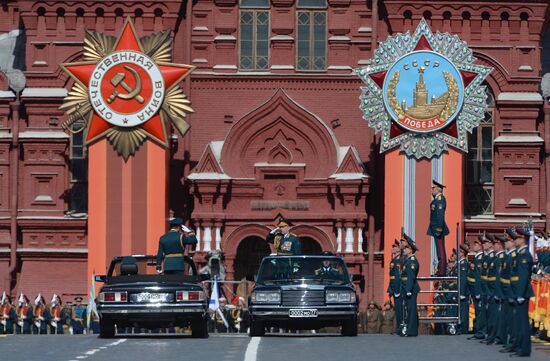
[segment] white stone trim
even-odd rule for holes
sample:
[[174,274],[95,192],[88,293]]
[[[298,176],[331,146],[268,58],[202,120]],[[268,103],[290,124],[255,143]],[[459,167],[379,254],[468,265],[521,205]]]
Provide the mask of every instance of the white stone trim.
[[15,96],[15,94],[10,90],[6,90],[8,91],[0,91],[0,98],[14,98]]
[[227,180],[232,179],[231,177],[226,174],[210,172],[207,172],[203,173],[194,173],[190,174],[187,178],[191,180]]
[[194,31],[207,31],[209,30],[207,26],[195,26],[191,29]]
[[342,227],[337,227],[337,240],[336,238],[337,244],[337,252],[342,252]]
[[502,135],[497,137],[494,141],[494,143],[542,143],[545,141],[540,136],[532,135]]
[[65,88],[25,88],[22,93],[22,97],[50,97],[63,98],[67,96],[68,92]]
[[213,69],[230,70],[236,70],[239,68],[235,65],[219,64],[221,65],[217,65],[213,66]]
[[345,252],[348,253],[353,253],[354,235],[354,227],[350,226],[351,227],[346,227],[345,246]]
[[219,35],[214,38],[214,41],[236,41],[236,37],[232,35]]
[[358,30],[359,33],[368,33],[372,32],[372,28],[370,27],[360,27]]
[[534,92],[502,92],[497,96],[497,101],[513,101],[534,102],[542,102],[543,99],[540,93]]
[[204,228],[203,251],[206,252],[210,252],[211,250],[211,246],[212,236],[211,227],[209,226],[205,226]]
[[60,131],[25,131],[20,133],[19,134],[19,138],[30,139],[28,138],[47,139],[69,139],[70,137],[69,135],[64,132]]

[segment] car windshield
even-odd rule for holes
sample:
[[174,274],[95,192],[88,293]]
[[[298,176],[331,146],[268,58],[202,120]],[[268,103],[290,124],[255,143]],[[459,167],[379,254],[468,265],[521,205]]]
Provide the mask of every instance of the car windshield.
[[264,258],[258,273],[257,282],[262,283],[276,283],[305,280],[322,283],[349,283],[349,276],[344,263],[341,259],[333,257],[284,257]]

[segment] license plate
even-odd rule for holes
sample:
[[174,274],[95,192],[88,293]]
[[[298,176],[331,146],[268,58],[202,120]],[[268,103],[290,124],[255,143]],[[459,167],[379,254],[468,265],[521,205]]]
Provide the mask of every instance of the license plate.
[[318,316],[318,310],[316,309],[290,309],[289,312],[289,317],[294,318],[314,318]]
[[164,293],[140,293],[136,295],[136,301],[139,302],[148,302],[152,303],[157,302],[164,302],[168,299],[169,295],[170,294]]

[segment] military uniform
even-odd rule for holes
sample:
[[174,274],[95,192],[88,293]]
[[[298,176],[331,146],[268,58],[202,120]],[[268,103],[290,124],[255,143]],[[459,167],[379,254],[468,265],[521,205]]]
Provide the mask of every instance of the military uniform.
[[480,272],[483,254],[482,252],[478,252],[474,257],[474,258],[470,265],[467,278],[468,284],[468,293],[471,297],[471,300],[474,305],[475,310],[474,329],[474,338],[479,339],[483,339],[485,336],[485,328],[486,328],[484,316],[485,314],[481,312],[482,304],[481,277]]
[[43,335],[47,334],[48,325],[51,320],[50,312],[42,302],[34,308],[34,318],[33,333]]
[[0,307],[0,311],[1,323],[0,322],[1,328],[3,334],[14,334],[14,323],[16,322],[17,318],[16,310],[7,299]]
[[17,317],[16,334],[31,334],[33,322],[33,314],[32,307],[28,303],[27,299],[26,302],[24,302],[18,306],[16,311],[17,313]]
[[507,349],[511,351],[516,339],[516,329],[515,314],[516,310],[515,305],[515,287],[512,286],[512,282],[517,282],[517,251],[513,248],[507,255],[505,263],[505,267],[508,271],[500,277],[508,276],[508,278],[504,278],[504,280],[509,282],[505,290],[505,293],[508,301],[503,303],[505,310],[506,335],[507,335],[505,342]]
[[505,281],[503,282],[504,269],[506,256],[504,251],[500,251],[495,254],[495,271],[496,277],[495,284],[494,299],[497,304],[495,329],[494,334],[495,335],[493,339],[498,345],[504,343],[505,337],[503,330],[504,318],[505,316],[503,312],[504,308],[504,303],[507,302],[507,297],[505,294]]
[[[446,200],[442,193],[440,193],[435,196],[430,205],[430,223],[427,231],[427,235],[432,236],[434,239],[436,247],[437,260],[438,264],[437,273],[440,276],[444,276],[447,268],[446,264],[447,260],[445,248],[445,242],[444,240],[445,236],[449,234],[449,230],[445,222]],[[445,187],[437,182],[433,181],[434,186],[436,186],[442,189]]]
[[50,334],[64,334],[63,325],[66,321],[66,316],[64,311],[61,305],[54,305],[56,306],[52,306],[50,310],[51,314],[50,330]]
[[497,298],[495,298],[496,292],[496,282],[498,262],[494,251],[490,251],[486,256],[485,260],[487,267],[485,278],[486,292],[486,296],[485,300],[487,309],[486,313],[487,317],[487,343],[493,343],[496,336],[497,327],[498,307]]
[[460,259],[459,264],[458,270],[460,273],[460,282],[458,286],[459,296],[460,318],[460,332],[467,335],[469,327],[469,304],[468,297],[469,299],[468,284],[468,273],[469,267],[467,257]]
[[267,242],[273,244],[278,256],[279,255],[286,256],[297,255],[301,255],[301,246],[300,241],[298,236],[292,233],[288,233],[285,235],[278,233],[269,233],[266,239]]
[[516,297],[515,299],[516,315],[516,326],[517,332],[516,337],[516,341],[513,348],[519,356],[529,356],[531,353],[531,330],[528,312],[529,299],[534,296],[534,294],[531,283],[531,273],[533,260],[526,244],[517,250],[517,281],[511,283]]
[[[162,267],[161,268],[163,257],[164,259],[164,274],[183,274],[185,269],[185,263],[183,258],[186,245],[193,245],[197,243],[197,239],[194,233],[190,233],[187,235],[180,234],[176,229],[172,229],[160,238],[157,256],[157,271],[161,271]],[[170,225],[175,225],[173,220]],[[177,222],[182,219],[176,219]]]
[[[73,334],[83,334],[85,326],[84,320],[86,315],[86,307],[81,304],[76,304],[71,307],[71,314],[70,323],[72,328]],[[81,302],[82,298],[78,297],[74,299],[77,302]]]
[[389,284],[387,289],[387,293],[394,299],[395,317],[396,322],[395,327],[395,333],[400,334],[403,321],[403,298],[401,292],[401,283],[400,279],[401,275],[401,259],[398,255],[398,257],[393,258],[390,264],[390,277]]
[[[406,332],[401,334],[409,337],[418,335],[418,319],[417,296],[420,291],[420,288],[417,281],[417,277],[419,269],[419,264],[415,256],[411,254],[404,260],[403,269],[401,273],[401,288],[404,298],[406,313]],[[404,234],[404,236],[414,253],[417,250],[413,240]]]

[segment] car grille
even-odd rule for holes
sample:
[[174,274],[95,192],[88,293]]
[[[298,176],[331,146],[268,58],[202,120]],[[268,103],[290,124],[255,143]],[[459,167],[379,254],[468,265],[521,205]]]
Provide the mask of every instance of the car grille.
[[323,290],[286,290],[282,292],[282,306],[321,306],[325,304],[325,295]]

